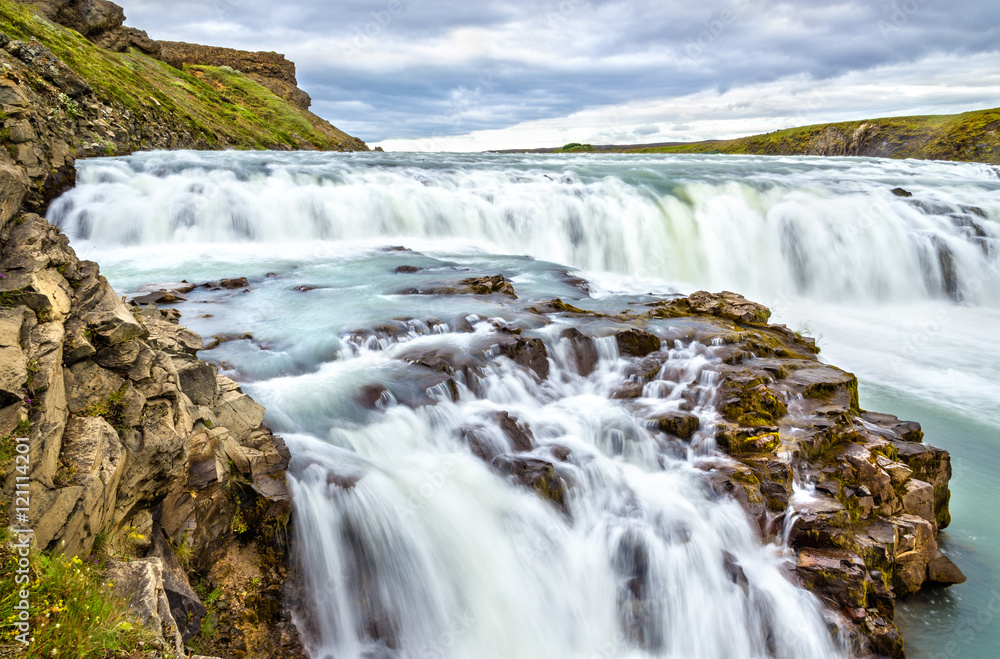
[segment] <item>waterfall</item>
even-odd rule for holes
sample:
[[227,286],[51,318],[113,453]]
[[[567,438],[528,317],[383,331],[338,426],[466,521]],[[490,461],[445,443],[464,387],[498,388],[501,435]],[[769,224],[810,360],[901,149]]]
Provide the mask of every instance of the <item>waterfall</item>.
[[[739,505],[714,493],[689,453],[711,456],[712,397],[715,381],[704,368],[719,361],[705,345],[689,344],[670,349],[658,395],[643,400],[660,411],[677,410],[684,400],[692,401],[705,429],[692,443],[695,449],[676,446],[665,452],[657,433],[610,396],[612,387],[624,379],[629,362],[606,353],[585,378],[576,372],[565,338],[548,340],[553,360],[547,380],[537,382],[506,358],[488,362],[474,384],[424,406],[379,405],[346,423],[315,418],[297,428],[304,434],[290,436],[298,540],[309,594],[311,652],[313,657],[479,657],[500,659],[558,657],[837,657],[844,652],[831,641],[818,601],[783,576],[776,547],[761,545]],[[353,346],[357,356],[287,382],[265,384],[254,390],[269,398],[268,387],[279,387],[283,396],[316,399],[316,392],[345,381],[359,384],[388,376],[407,355],[435,353],[475,354],[480,341],[490,341],[489,322],[481,322],[475,334],[415,334],[378,345],[360,338]],[[534,440],[529,456],[555,465],[563,482],[572,484],[560,506],[529,490],[513,488],[484,460],[469,452],[471,434],[502,456],[511,450],[509,419]]]
[[[643,383],[639,399],[623,402],[610,396],[631,375],[612,338],[597,338],[587,370],[562,332],[577,328],[572,320],[522,328],[547,346],[548,376],[540,379],[494,350],[498,335],[524,311],[503,299],[401,294],[413,286],[451,284],[467,272],[507,275],[525,300],[580,300],[611,313],[673,288],[733,289],[767,303],[784,300],[802,315],[825,309],[852,351],[863,355],[855,369],[892,357],[896,364],[871,375],[952,405],[963,404],[996,418],[995,364],[970,348],[956,361],[952,345],[981,344],[1000,308],[1000,177],[986,165],[858,159],[371,154],[155,152],[78,162],[79,185],[55,201],[47,214],[83,256],[95,258],[122,294],[149,282],[249,277],[247,292],[197,289],[181,307],[184,322],[203,334],[253,335],[206,352],[268,409],[267,422],[291,447],[298,564],[305,586],[300,628],[315,659],[841,657],[850,655],[830,613],[786,576],[788,556],[780,543],[767,544],[736,502],[714,491],[709,474],[721,458],[714,450],[715,347],[692,342],[664,345],[668,362]],[[701,427],[687,443],[667,441],[649,426],[650,414],[681,410],[697,414]],[[906,324],[913,308],[932,308],[936,322],[914,332]],[[437,370],[417,365],[439,357],[456,367],[450,379]],[[869,318],[871,301],[893,309]],[[517,479],[534,468],[531,488]]]
[[[48,217],[76,240],[107,246],[309,243],[318,257],[324,255],[322,245],[365,240],[426,241],[432,244],[473,245],[496,253],[525,254],[586,270],[665,279],[712,290],[732,289],[763,299],[798,296],[828,301],[908,301],[937,298],[994,306],[1000,303],[1000,183],[994,170],[983,165],[948,163],[880,163],[835,159],[817,165],[806,159],[730,159],[725,162],[705,157],[605,159],[590,165],[553,158],[461,157],[426,161],[385,155],[147,153],[124,159],[102,159],[80,163],[80,185],[54,203]],[[898,181],[910,187],[905,198],[891,192]]]

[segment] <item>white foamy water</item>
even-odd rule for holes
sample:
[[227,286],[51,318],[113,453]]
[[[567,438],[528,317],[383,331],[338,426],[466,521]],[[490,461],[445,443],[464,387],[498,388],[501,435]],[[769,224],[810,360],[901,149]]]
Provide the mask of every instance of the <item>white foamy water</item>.
[[[934,620],[932,634],[906,623],[910,657],[935,656],[968,615],[985,606],[996,583],[1000,529],[970,499],[990,490],[988,465],[1000,462],[1000,357],[989,347],[1000,329],[1000,177],[985,165],[808,158],[217,153],[179,152],[80,162],[80,186],[52,204],[48,219],[66,229],[80,255],[97,260],[121,293],[150,282],[249,276],[251,293],[195,294],[181,309],[186,323],[204,334],[251,331],[256,340],[228,343],[210,352],[268,408],[268,421],[290,441],[302,562],[311,596],[309,629],[314,657],[816,657],[841,655],[813,598],[781,576],[781,549],[763,545],[737,505],[707,490],[697,465],[712,451],[710,432],[696,438],[694,452],[664,449],[633,411],[606,397],[622,367],[613,350],[603,349],[599,370],[583,379],[568,368],[556,330],[538,330],[553,357],[551,376],[541,385],[500,359],[454,402],[439,385],[424,392],[400,359],[398,343],[348,341],[351,331],[395,318],[511,317],[509,308],[495,301],[396,295],[408,286],[474,274],[507,273],[522,297],[579,299],[569,274],[591,281],[590,307],[621,311],[622,300],[678,290],[735,290],[774,308],[777,320],[820,337],[825,358],[859,374],[866,392],[943,431],[927,440],[956,452],[954,546],[971,581],[935,602],[904,607],[903,621]],[[562,446],[571,451],[559,474],[572,484],[563,511],[490,470],[462,441],[462,428],[474,425],[502,443],[487,414],[505,410],[533,428],[540,456]],[[712,351],[687,345],[673,354],[671,376],[684,384],[649,383],[643,404],[669,410],[689,388],[709,429],[711,382],[701,378]],[[442,324],[418,329],[408,342],[462,354],[478,339]],[[377,383],[391,390],[372,411],[356,404],[359,388]],[[987,627],[964,646],[971,657],[1000,642]],[[414,275],[395,274],[400,264],[423,268]],[[437,404],[413,406],[413,400],[429,394]],[[416,251],[382,251],[388,244]]]

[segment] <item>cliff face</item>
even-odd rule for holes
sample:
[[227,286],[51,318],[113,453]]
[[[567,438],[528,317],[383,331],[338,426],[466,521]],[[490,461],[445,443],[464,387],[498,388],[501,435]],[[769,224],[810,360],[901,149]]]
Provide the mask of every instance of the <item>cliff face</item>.
[[[125,305],[100,274],[96,263],[78,260],[66,237],[42,217],[28,213],[15,217],[5,210],[0,227],[0,361],[4,375],[0,383],[0,435],[8,445],[15,436],[30,438],[29,523],[36,548],[72,556],[86,556],[99,541],[136,559],[127,566],[112,564],[122,586],[131,589],[139,579],[145,589],[161,589],[169,604],[148,616],[178,651],[199,631],[206,608],[192,587],[188,571],[220,588],[248,592],[250,606],[266,611],[243,636],[242,650],[256,656],[297,656],[301,651],[288,613],[282,611],[281,585],[284,581],[290,499],[283,475],[289,456],[282,440],[261,426],[265,410],[209,364],[196,359],[202,338],[177,324],[178,313]],[[10,501],[18,472],[4,463],[4,502]],[[230,583],[235,561],[247,583]],[[262,625],[271,632],[258,638],[249,634]],[[178,555],[189,555],[183,570]]]
[[240,71],[277,95],[303,110],[307,110],[311,104],[311,99],[307,93],[299,89],[295,74],[295,64],[280,54],[272,52],[251,52],[219,47],[205,46],[181,42],[157,41],[161,59],[179,68],[185,65],[204,65],[218,67],[227,66],[233,69]]
[[[200,650],[229,656],[296,657],[303,653],[282,592],[293,586],[286,573],[290,508],[284,473],[289,457],[282,440],[261,425],[265,411],[213,366],[196,358],[202,339],[178,324],[177,312],[125,305],[92,262],[79,260],[64,235],[40,216],[52,198],[75,183],[75,158],[122,154],[148,149],[291,148],[350,150],[368,147],[304,110],[308,98],[300,94],[296,108],[241,73],[207,66],[182,72],[160,60],[164,50],[140,31],[122,27],[122,9],[102,0],[35,2],[43,20],[22,5],[0,0],[0,265],[0,438],[7,457],[17,436],[30,438],[30,519],[35,547],[49,552],[85,556],[99,543],[133,559],[128,564],[110,560],[109,572],[142,620],[159,631],[163,656],[184,655],[184,646],[195,637]],[[245,58],[229,52],[230,61],[280,82],[294,98],[294,65],[273,54]],[[4,519],[7,524],[17,476],[12,460],[0,460]],[[219,598],[208,601],[194,591],[199,584]],[[217,633],[197,636],[204,617]]]
[[187,65],[227,66],[243,73],[275,94],[302,110],[308,110],[311,104],[310,96],[299,88],[295,75],[295,65],[282,55],[271,52],[249,52],[226,48],[178,42],[152,40],[145,31],[124,26],[125,15],[121,7],[106,0],[17,0],[30,6],[42,16],[53,22],[76,31],[100,47],[119,52],[134,48],[180,69]]

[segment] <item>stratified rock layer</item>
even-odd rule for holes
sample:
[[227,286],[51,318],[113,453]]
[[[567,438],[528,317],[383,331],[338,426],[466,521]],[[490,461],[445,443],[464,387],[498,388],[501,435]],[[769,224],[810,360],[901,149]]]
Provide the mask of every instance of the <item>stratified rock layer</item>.
[[[188,573],[219,586],[275,602],[260,605],[251,625],[246,615],[228,622],[240,634],[229,634],[221,649],[250,656],[299,656],[302,652],[288,613],[282,610],[280,594],[286,572],[287,527],[291,510],[284,474],[290,456],[282,440],[261,425],[265,410],[211,365],[196,359],[202,338],[178,324],[177,312],[125,305],[91,262],[78,260],[61,232],[37,215],[27,214],[3,226],[0,278],[0,437],[22,432],[30,438],[32,523],[36,547],[69,555],[88,555],[98,536],[141,557],[147,550],[152,558],[114,570],[127,571],[116,580],[128,584],[135,608],[179,648],[198,631],[205,609],[190,585]],[[4,492],[13,492],[15,473],[5,473]],[[187,570],[180,569],[175,552],[183,549]],[[154,538],[150,546],[136,546],[135,537]],[[235,574],[245,575],[245,583],[229,583]],[[258,633],[261,626],[275,633]]]

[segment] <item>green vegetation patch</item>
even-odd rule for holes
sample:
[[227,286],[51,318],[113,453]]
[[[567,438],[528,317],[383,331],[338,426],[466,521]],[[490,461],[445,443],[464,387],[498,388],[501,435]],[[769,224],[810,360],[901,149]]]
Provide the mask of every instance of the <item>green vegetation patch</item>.
[[568,153],[591,152],[595,152],[596,150],[591,144],[569,143],[554,151],[560,153]]
[[[20,575],[27,583],[18,582],[17,568],[20,557],[12,547],[8,531],[4,529],[0,537],[0,564],[2,568],[0,584],[0,617],[3,621],[0,644],[17,648],[24,646],[23,657],[123,658],[155,644],[153,634],[131,615],[127,606],[114,592],[113,585],[105,579],[103,565],[97,560],[53,556],[33,551],[30,556],[28,573]],[[21,600],[19,596],[22,590],[29,592],[31,641],[27,647],[16,641],[17,629],[11,624],[19,619],[19,612],[14,608]]]

